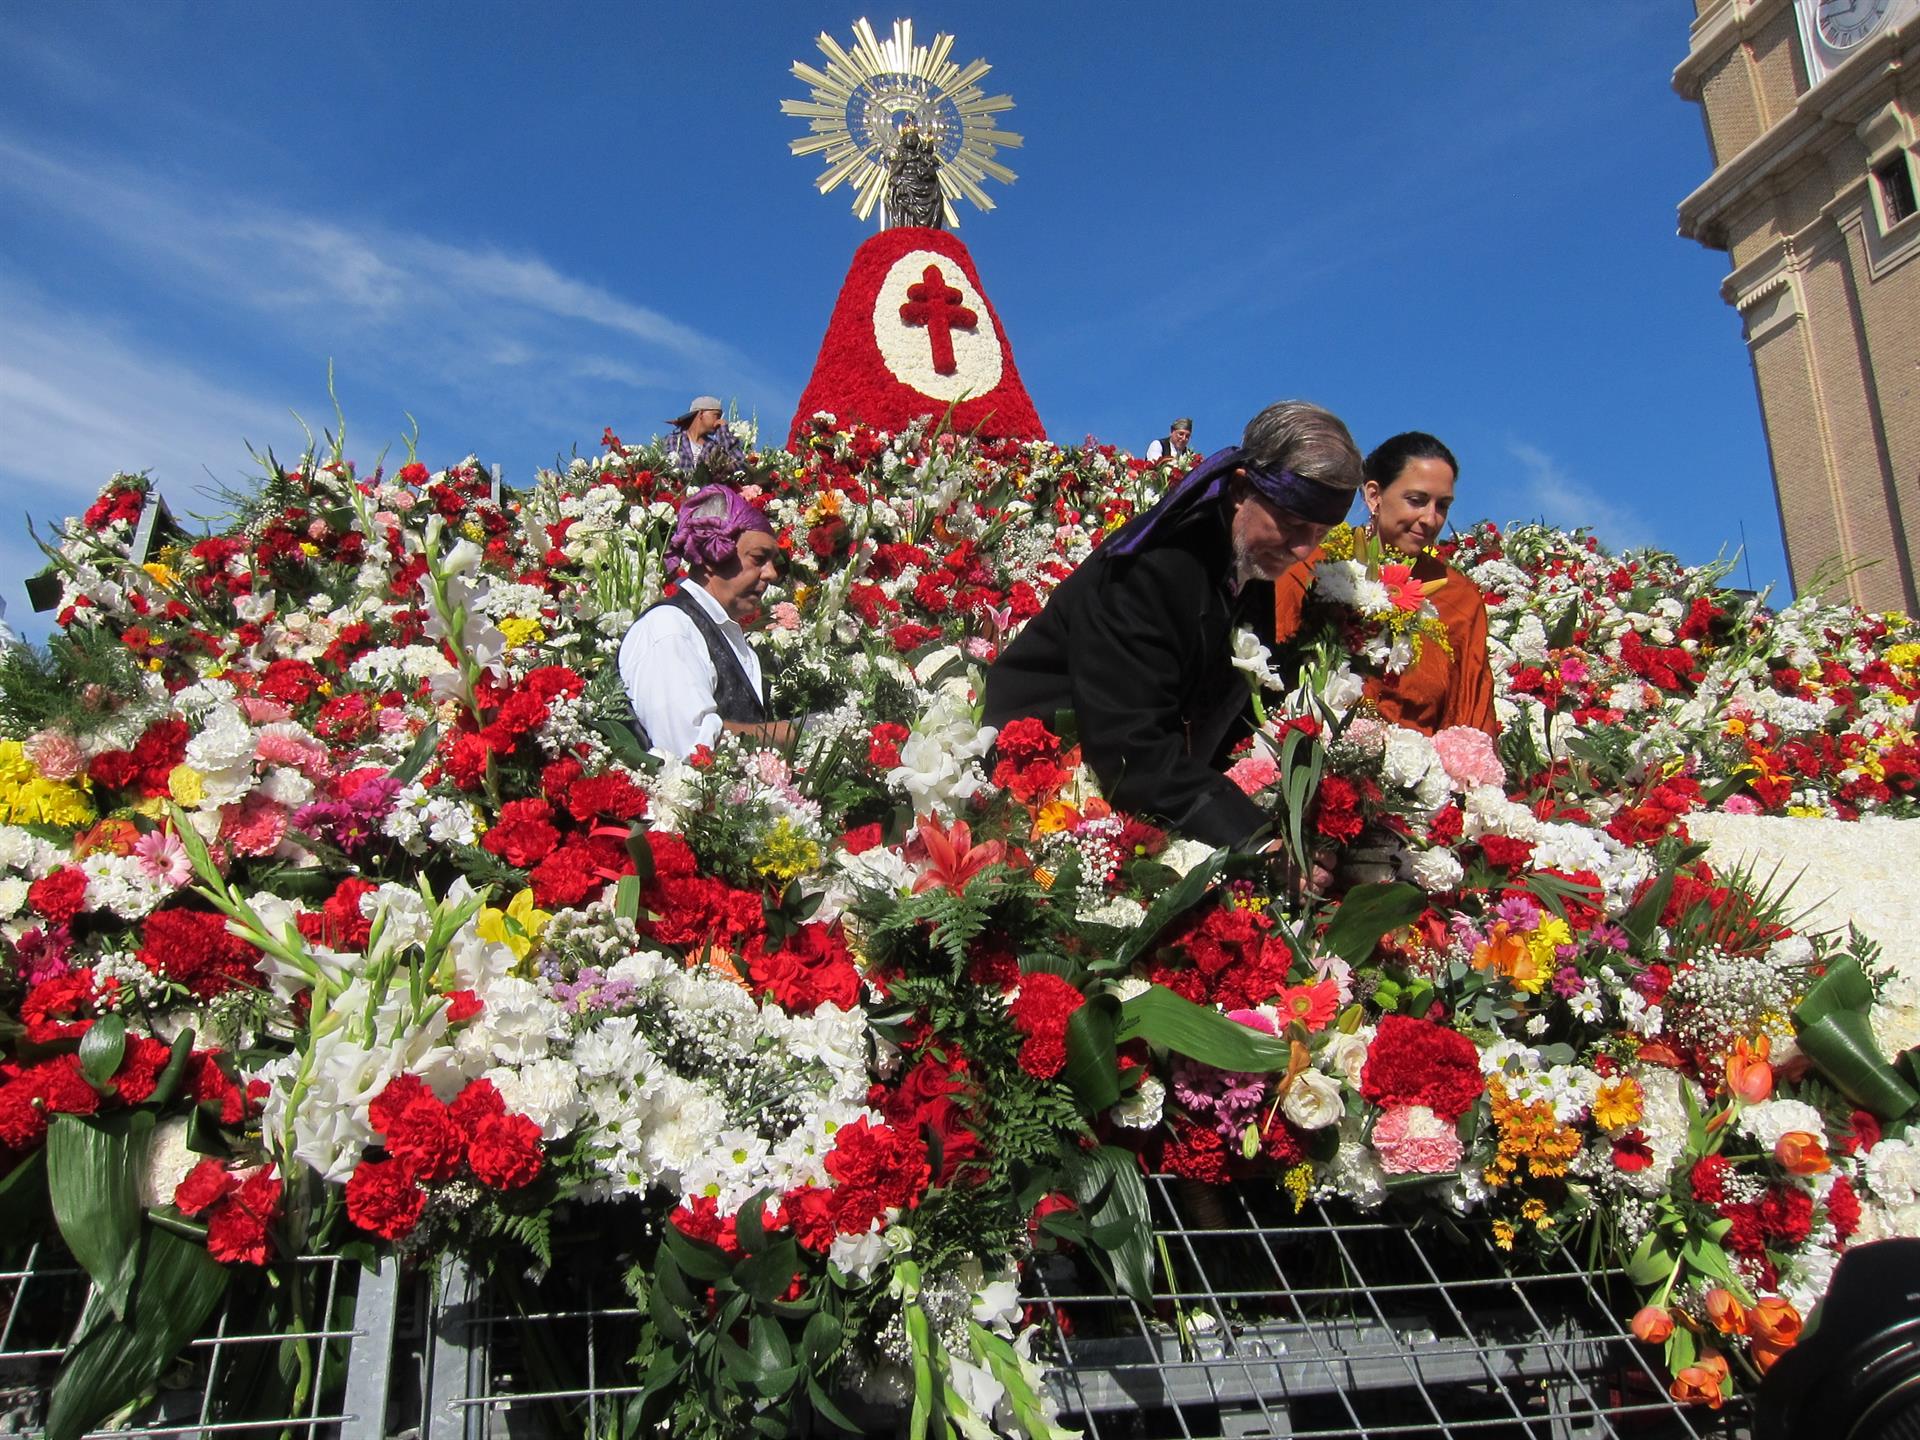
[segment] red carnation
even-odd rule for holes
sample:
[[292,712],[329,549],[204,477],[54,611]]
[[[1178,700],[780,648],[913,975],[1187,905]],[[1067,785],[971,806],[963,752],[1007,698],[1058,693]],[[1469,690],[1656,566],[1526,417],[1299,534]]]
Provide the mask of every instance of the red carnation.
[[25,1038],[33,1044],[45,1045],[82,1036],[91,1025],[93,974],[90,969],[81,969],[40,983],[32,988],[20,1003],[19,1018],[25,1027]]
[[869,737],[869,761],[877,769],[891,769],[901,765],[900,746],[910,738],[910,732],[907,727],[893,722],[884,722],[873,727]]
[[1452,1029],[1425,1020],[1400,1015],[1384,1015],[1368,1050],[1362,1088],[1365,1098],[1377,1105],[1425,1105],[1446,1121],[1457,1120],[1483,1092],[1478,1053],[1472,1041]]
[[1359,811],[1359,792],[1351,781],[1338,774],[1324,777],[1319,790],[1316,809],[1315,828],[1318,833],[1336,841],[1350,842],[1360,835],[1364,827],[1364,821]]
[[355,1225],[384,1239],[399,1240],[411,1232],[420,1219],[428,1198],[403,1165],[395,1161],[366,1160],[361,1162],[347,1182],[345,1194],[348,1215]]
[[44,1141],[47,1127],[47,1116],[34,1086],[23,1079],[0,1087],[0,1143],[16,1153],[36,1148]]
[[394,1077],[369,1104],[369,1125],[378,1133],[384,1135],[393,1127],[408,1107],[418,1099],[433,1098],[432,1091],[420,1077],[406,1072]]
[[484,849],[520,868],[531,868],[549,855],[559,841],[559,834],[551,823],[552,811],[545,801],[540,799],[510,801],[502,807],[498,821],[488,830],[481,842]]
[[475,1175],[484,1184],[496,1190],[519,1189],[532,1182],[540,1173],[543,1163],[539,1128],[526,1116],[515,1114],[487,1116],[475,1126],[467,1148],[468,1161]]
[[1063,978],[1049,972],[1032,972],[1022,978],[1020,992],[1009,1008],[1009,1018],[1026,1038],[1018,1057],[1024,1071],[1039,1078],[1053,1078],[1064,1068],[1066,1026],[1072,1014],[1086,1002],[1082,992]]
[[152,971],[206,999],[255,980],[256,951],[251,945],[228,931],[225,917],[209,912],[171,908],[154,913],[144,922],[138,959]]
[[28,901],[35,910],[54,924],[69,924],[83,907],[87,883],[86,874],[77,867],[63,866],[32,882],[28,892]]
[[151,1098],[157,1086],[158,1078],[171,1058],[171,1046],[148,1037],[129,1035],[126,1039],[122,1061],[112,1078],[118,1097],[126,1104],[140,1104]]
[[262,1169],[251,1176],[214,1207],[208,1218],[208,1250],[214,1259],[227,1263],[266,1264],[269,1257],[268,1231],[280,1214],[284,1188],[281,1181],[269,1170]]
[[209,1157],[201,1160],[175,1188],[173,1203],[187,1216],[198,1216],[240,1187],[221,1160]]
[[462,1129],[451,1118],[448,1107],[429,1092],[411,1100],[397,1116],[390,1116],[384,1131],[385,1146],[390,1156],[408,1168],[418,1180],[429,1183],[451,1179],[457,1172],[467,1149]]
[[861,855],[881,844],[883,839],[883,831],[881,825],[876,822],[854,828],[848,831],[842,839],[842,846],[849,855]]
[[873,1124],[863,1117],[837,1131],[835,1146],[822,1163],[835,1184],[832,1202],[836,1230],[843,1234],[863,1234],[890,1209],[914,1208],[931,1179],[929,1156],[923,1140],[903,1129]]
[[490,1080],[482,1078],[469,1082],[449,1105],[449,1113],[465,1134],[471,1137],[483,1120],[506,1114],[504,1099]]
[[804,924],[776,948],[769,950],[765,936],[754,936],[745,953],[755,995],[771,996],[782,1008],[793,1014],[811,1014],[819,1005],[830,1003],[843,1010],[851,1010],[860,999],[860,977],[839,926]]
[[1827,1218],[1832,1224],[1840,1240],[1846,1241],[1857,1231],[1861,1217],[1861,1208],[1857,1195],[1847,1177],[1840,1176],[1835,1178],[1826,1200]]

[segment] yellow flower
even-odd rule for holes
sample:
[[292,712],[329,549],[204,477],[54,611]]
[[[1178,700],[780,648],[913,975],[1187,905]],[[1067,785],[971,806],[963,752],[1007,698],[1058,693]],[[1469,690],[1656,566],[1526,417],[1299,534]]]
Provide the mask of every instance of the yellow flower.
[[1514,1247],[1516,1233],[1514,1225],[1505,1220],[1494,1220],[1492,1224],[1493,1237],[1495,1242],[1501,1249],[1511,1251]]
[[1597,1092],[1591,1108],[1594,1122],[1601,1129],[1612,1132],[1637,1124],[1642,1119],[1644,1095],[1638,1083],[1631,1076],[1622,1076],[1615,1080],[1602,1083]]
[[165,665],[164,659],[158,656],[153,656],[146,663],[146,667],[152,672],[158,672],[164,669]]
[[1038,834],[1046,835],[1061,832],[1078,823],[1080,816],[1078,809],[1068,802],[1057,800],[1044,805],[1035,820],[1035,829]]
[[203,774],[190,766],[182,763],[175,766],[168,774],[168,790],[174,801],[185,808],[191,808],[200,804],[204,796]]
[[154,582],[163,587],[173,587],[177,582],[177,575],[168,565],[155,561],[149,561],[141,567]]
[[1290,1168],[1283,1174],[1283,1185],[1293,1201],[1296,1214],[1303,1209],[1310,1192],[1313,1176],[1313,1168],[1309,1162],[1301,1162]]
[[1817,806],[1794,805],[1787,808],[1788,815],[1799,818],[1821,818],[1825,812]]
[[319,548],[314,542],[301,542],[299,548],[303,555],[309,558],[313,558],[319,555]]
[[[517,962],[524,962],[552,918],[552,913],[536,908],[532,890],[524,887],[512,899],[504,910],[485,906],[476,917],[476,931],[482,939],[505,945],[514,954]],[[516,962],[515,970],[520,971],[523,967]]]
[[790,820],[782,816],[762,844],[752,861],[755,872],[785,885],[799,875],[817,868],[820,862],[820,853],[817,843],[795,830]]
[[85,793],[71,785],[37,777],[11,786],[0,785],[0,822],[46,825],[65,828],[77,827],[94,818],[94,810]]
[[539,619],[510,616],[501,620],[498,627],[506,639],[509,648],[517,648],[524,645],[542,643],[546,638],[546,633]]
[[1734,738],[1744,737],[1748,729],[1746,722],[1736,717],[1729,717],[1723,725],[1723,735]]
[[1890,665],[1905,669],[1920,668],[1920,642],[1906,642],[1889,647],[1885,654],[1885,658]]

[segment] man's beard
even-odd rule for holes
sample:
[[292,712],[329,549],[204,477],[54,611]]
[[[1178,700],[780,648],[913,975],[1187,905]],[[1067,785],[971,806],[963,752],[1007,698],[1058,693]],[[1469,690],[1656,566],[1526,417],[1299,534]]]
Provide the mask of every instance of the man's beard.
[[1280,569],[1267,574],[1249,546],[1236,536],[1232,542],[1232,567],[1231,574],[1232,586],[1236,593],[1255,580],[1271,581],[1279,577]]

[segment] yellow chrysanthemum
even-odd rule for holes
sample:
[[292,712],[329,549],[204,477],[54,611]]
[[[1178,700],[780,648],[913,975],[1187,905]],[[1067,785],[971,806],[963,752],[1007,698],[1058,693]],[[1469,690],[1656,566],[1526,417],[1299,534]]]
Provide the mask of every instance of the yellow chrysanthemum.
[[1885,658],[1890,665],[1909,670],[1920,667],[1920,642],[1906,642],[1889,647],[1885,654]]
[[177,584],[177,575],[170,566],[156,561],[150,561],[140,566],[156,584],[170,589]]
[[530,644],[541,644],[547,637],[543,626],[538,619],[510,616],[501,620],[498,626],[510,649]]

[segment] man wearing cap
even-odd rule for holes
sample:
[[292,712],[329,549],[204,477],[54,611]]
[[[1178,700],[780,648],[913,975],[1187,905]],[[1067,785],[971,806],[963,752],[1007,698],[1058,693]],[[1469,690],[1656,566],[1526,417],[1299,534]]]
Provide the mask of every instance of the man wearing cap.
[[618,654],[618,668],[646,745],[678,757],[715,742],[724,730],[787,744],[794,727],[773,719],[762,663],[747,642],[742,625],[756,616],[764,591],[777,578],[778,546],[773,522],[730,487],[712,484],[685,500],[666,553],[686,570],[675,593],[646,610],[626,633]]
[[710,475],[732,475],[746,468],[744,450],[739,439],[724,422],[722,401],[711,395],[701,395],[691,401],[686,412],[668,422],[672,429],[663,444],[671,463],[684,474],[691,476],[703,461]]
[[1145,458],[1150,462],[1157,462],[1167,459],[1186,456],[1190,446],[1193,423],[1190,417],[1179,417],[1172,422],[1168,435],[1149,443]]
[[1229,749],[1249,732],[1250,693],[1245,676],[1232,665],[1233,631],[1243,624],[1270,638],[1271,581],[1307,555],[1346,514],[1362,476],[1362,460],[1344,424],[1321,407],[1292,400],[1269,407],[1248,423],[1242,443],[1208,456],[1155,506],[1112,535],[1055,590],[1047,605],[1002,653],[985,678],[984,722],[998,727],[1027,716],[1053,726],[1060,711],[1072,711],[1082,751],[1114,806],[1160,820],[1203,843],[1248,848],[1261,842],[1268,816],[1222,774]]

